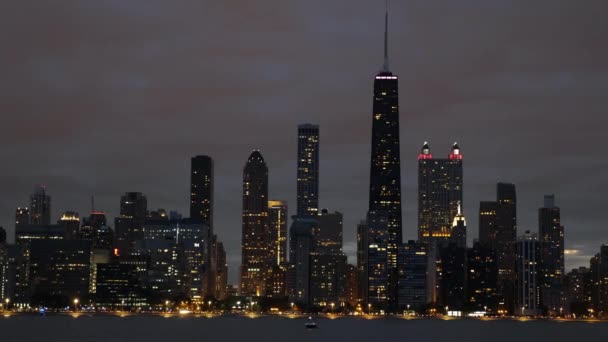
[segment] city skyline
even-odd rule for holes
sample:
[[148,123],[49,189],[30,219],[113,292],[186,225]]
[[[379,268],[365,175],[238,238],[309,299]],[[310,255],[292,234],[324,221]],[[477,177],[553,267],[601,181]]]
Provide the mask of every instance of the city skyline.
[[[63,119],[71,119],[67,134],[56,140],[52,123],[34,140],[33,132],[23,129],[27,119],[47,120],[47,110],[32,111],[20,118],[11,116],[7,125],[2,126],[2,147],[0,156],[9,161],[1,171],[0,224],[13,236],[15,207],[27,205],[35,183],[44,183],[53,199],[51,222],[55,222],[63,211],[75,210],[83,217],[88,216],[90,195],[95,195],[97,208],[106,212],[109,223],[118,213],[119,198],[125,191],[139,191],[147,196],[150,208],[163,208],[187,215],[189,206],[189,158],[201,154],[211,155],[215,160],[216,195],[214,231],[227,246],[231,279],[234,283],[240,260],[240,173],[243,161],[254,147],[260,148],[269,166],[269,198],[285,199],[293,214],[295,207],[296,125],[310,121],[321,126],[320,207],[344,212],[345,250],[353,261],[356,224],[366,215],[369,147],[370,77],[378,71],[381,54],[381,33],[376,29],[382,17],[382,9],[356,3],[353,10],[371,27],[367,33],[357,31],[334,33],[334,37],[362,35],[365,44],[337,44],[339,55],[328,60],[333,68],[314,71],[329,77],[330,83],[308,81],[307,88],[286,94],[296,107],[287,120],[280,115],[285,105],[274,106],[274,98],[261,95],[260,108],[245,111],[242,125],[232,132],[230,124],[211,116],[214,106],[223,103],[221,98],[208,107],[198,102],[188,102],[192,109],[180,106],[173,120],[183,120],[186,134],[166,135],[165,130],[177,127],[172,120],[161,122],[161,117],[174,109],[168,105],[150,113],[143,97],[153,86],[124,83],[128,90],[141,97],[134,105],[139,116],[127,120],[132,130],[117,124],[118,116],[103,102],[94,112],[105,110],[110,120],[104,122],[114,135],[110,138],[88,128],[97,120],[85,111],[91,109],[86,101]],[[436,154],[447,154],[453,141],[458,141],[467,155],[464,214],[467,218],[469,242],[477,235],[477,212],[480,201],[494,198],[495,184],[500,181],[514,183],[518,189],[519,236],[526,230],[536,231],[537,211],[545,194],[555,193],[562,212],[562,222],[567,228],[566,249],[581,249],[580,255],[566,255],[566,268],[584,265],[597,249],[595,241],[604,239],[605,219],[599,215],[603,202],[600,195],[608,186],[600,173],[606,163],[601,145],[601,108],[600,84],[584,95],[576,91],[588,90],[589,82],[584,82],[585,70],[578,69],[592,57],[570,56],[573,60],[557,58],[555,51],[570,50],[576,41],[566,39],[555,46],[545,41],[548,52],[535,56],[522,56],[523,66],[508,58],[504,64],[491,58],[499,51],[476,51],[462,60],[433,60],[441,71],[455,71],[457,79],[439,78],[427,68],[416,69],[431,53],[425,52],[423,44],[393,44],[391,68],[400,75],[401,105],[401,168],[403,203],[404,240],[416,238],[416,157],[422,142],[428,140]],[[286,55],[282,59],[288,66],[281,77],[281,63],[268,67],[270,78],[258,81],[270,87],[301,77],[298,65],[317,67],[323,63],[301,61]],[[503,76],[511,66],[515,79],[492,83],[489,90],[475,86],[475,78],[464,78],[467,91],[459,92],[459,81],[469,65],[465,61],[487,61],[481,67],[490,69],[481,81]],[[415,28],[429,28],[418,21],[407,25],[393,20],[392,36],[402,43],[416,37]],[[326,93],[338,92],[340,108],[304,103],[314,92],[313,85]],[[411,19],[417,11],[431,10],[422,5],[413,8],[394,3],[391,16]],[[245,89],[241,97],[246,97],[255,85],[247,72],[242,84],[235,80],[220,86],[242,85]],[[525,75],[525,66],[549,63],[540,75]],[[185,95],[176,93],[180,86],[165,89],[173,104]],[[347,66],[337,64],[361,49],[363,56]],[[242,105],[234,105],[221,112],[229,118],[239,112]],[[4,110],[25,111],[30,105],[11,103]],[[265,113],[272,118],[267,128],[256,123]],[[569,129],[578,125],[586,130],[585,136],[572,134]],[[188,90],[206,96],[205,88],[190,84]],[[165,76],[141,76],[153,85]],[[357,86],[331,83],[342,76]],[[327,10],[347,22],[332,4]],[[344,130],[343,121],[351,118],[352,130]],[[242,137],[237,142],[223,136],[237,133]],[[595,38],[589,36],[584,47],[591,49]],[[455,32],[456,41],[465,42],[463,32]],[[140,136],[139,122],[151,132]],[[109,148],[104,146],[114,140],[126,142]],[[498,16],[497,10],[488,6],[481,9]],[[68,50],[62,58],[60,64],[73,57]],[[538,135],[534,126],[539,124],[547,128]],[[435,90],[435,96],[421,96],[425,90]],[[60,103],[52,113],[59,113],[67,105]],[[508,99],[491,92],[501,88]],[[592,21],[579,24],[585,29],[596,24]],[[62,78],[50,74],[52,85]],[[519,91],[517,82],[531,85]],[[528,9],[533,12],[543,6],[534,4]],[[129,103],[123,103],[118,112],[127,110]],[[85,143],[69,143],[91,136]],[[26,90],[26,86],[17,84],[15,91]],[[503,125],[500,129],[488,126],[497,122]],[[538,38],[554,31],[549,30],[531,38]],[[433,44],[431,51],[440,52],[441,48]],[[34,84],[44,85],[43,80],[36,78]],[[488,111],[497,113],[492,118],[486,117]],[[67,95],[76,91],[67,85]],[[245,128],[250,126],[255,134],[250,135]],[[564,98],[563,89],[573,92]],[[513,120],[502,122],[504,114]],[[353,177],[347,179],[341,175],[346,172]],[[11,135],[13,129],[24,136]],[[33,127],[38,133],[43,125]],[[18,46],[21,53],[28,47]],[[489,95],[491,105],[484,103]],[[523,99],[524,105],[513,104]],[[569,117],[580,118],[575,123]]]

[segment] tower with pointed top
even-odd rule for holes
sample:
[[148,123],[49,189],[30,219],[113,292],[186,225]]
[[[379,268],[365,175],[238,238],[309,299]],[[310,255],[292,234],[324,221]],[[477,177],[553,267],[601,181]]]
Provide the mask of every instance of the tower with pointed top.
[[[385,16],[384,49],[384,61],[382,69],[375,77],[374,85],[371,152],[369,200],[369,215],[375,216],[382,215],[386,228],[386,246],[380,246],[381,249],[386,248],[386,265],[382,266],[388,274],[379,278],[389,279],[391,273],[396,274],[397,260],[397,249],[402,240],[402,223],[400,161],[399,116],[398,85],[398,77],[389,70],[388,45],[388,7]],[[386,298],[376,298],[378,302],[391,302],[394,285],[386,284]],[[375,270],[369,270],[368,274],[374,274]]]
[[242,219],[242,256],[240,293],[245,296],[264,296],[266,281],[271,262],[271,245],[268,218],[268,169],[262,155],[258,150],[254,150],[249,157],[243,171],[243,196]]
[[421,242],[429,244],[437,243],[442,246],[449,242],[452,234],[454,220],[458,214],[463,202],[463,157],[458,143],[454,144],[448,158],[442,159],[434,158],[428,143],[425,142],[418,157],[418,235]]

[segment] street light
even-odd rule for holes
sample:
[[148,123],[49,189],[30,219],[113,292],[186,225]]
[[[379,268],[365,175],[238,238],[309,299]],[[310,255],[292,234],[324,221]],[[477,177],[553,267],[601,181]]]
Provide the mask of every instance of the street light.
[[330,305],[331,305],[332,312],[333,314],[334,310],[335,303],[332,302]]
[[208,311],[211,311],[211,307],[212,301],[208,301]]
[[78,310],[77,305],[78,307],[79,300],[80,299],[76,298],[73,300],[74,306],[74,311],[77,311]]
[[371,313],[371,309],[372,305],[371,303],[368,303],[368,314],[370,314]]

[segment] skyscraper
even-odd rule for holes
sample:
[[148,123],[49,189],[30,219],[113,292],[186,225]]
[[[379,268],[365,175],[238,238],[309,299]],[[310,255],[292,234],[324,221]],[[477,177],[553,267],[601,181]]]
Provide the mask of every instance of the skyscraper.
[[147,200],[146,196],[139,192],[128,192],[121,196],[120,205],[120,216],[115,218],[115,222],[116,236],[119,248],[123,249],[129,247],[134,241],[143,239],[144,237],[143,227],[148,214],[147,209]]
[[319,185],[319,125],[303,124],[298,126],[298,157],[297,180],[297,216],[303,217],[306,216],[316,216],[318,211]]
[[560,208],[555,205],[555,199],[554,195],[546,195],[544,199],[544,206],[539,209],[539,228],[540,250],[539,280],[541,292],[541,303],[547,309],[549,314],[554,315],[560,314],[561,302],[561,296],[563,288],[564,266],[564,228],[561,224],[560,215]]
[[458,213],[458,208],[463,205],[463,156],[457,143],[454,144],[448,158],[442,159],[434,158],[426,141],[418,157],[418,232],[419,240],[424,243],[438,243],[444,246],[450,238],[454,219]]
[[268,203],[269,231],[271,248],[270,252],[272,259],[272,266],[283,266],[287,261],[287,204],[282,201],[270,200]]
[[190,212],[190,219],[199,220],[212,228],[213,214],[213,161],[211,157],[207,156],[196,156],[191,159],[191,189]]
[[65,237],[67,239],[79,239],[80,227],[80,219],[78,213],[72,211],[68,211],[63,213],[58,223],[60,225],[64,227]]
[[30,223],[34,225],[49,225],[51,220],[51,197],[46,194],[46,186],[39,186],[35,191],[30,197]]
[[[402,240],[401,176],[400,159],[399,116],[398,77],[389,70],[388,45],[388,8],[385,15],[384,48],[384,62],[382,70],[375,76],[374,87],[370,174],[369,203],[369,214],[376,218],[380,212],[386,220],[387,238],[386,253],[388,273],[396,276],[397,260],[397,249]],[[387,277],[385,281],[391,281],[391,284],[368,284],[368,290],[376,293],[368,292],[368,298],[383,302],[386,298],[390,302],[395,302],[396,292],[396,279]],[[384,251],[372,250],[370,246],[368,252],[383,255]],[[383,277],[379,275],[374,275],[374,282],[380,281]],[[371,281],[373,273],[370,269],[367,280]],[[373,225],[368,221],[371,230]],[[378,269],[377,272],[385,272]],[[371,238],[368,243],[372,244]]]
[[244,168],[243,177],[242,236],[241,290],[241,295],[264,296],[267,274],[271,262],[269,253],[271,248],[270,243],[270,236],[268,226],[268,169],[262,155],[258,150],[254,150],[249,157]]
[[539,292],[537,267],[539,259],[539,246],[537,234],[533,234],[528,231],[517,240],[517,259],[516,263],[517,277],[516,295],[517,303],[517,310],[514,312],[519,315],[534,315],[538,314],[540,302],[540,296]]
[[16,209],[15,220],[15,226],[25,225],[29,225],[30,223],[30,213],[29,208],[25,207],[19,207]]

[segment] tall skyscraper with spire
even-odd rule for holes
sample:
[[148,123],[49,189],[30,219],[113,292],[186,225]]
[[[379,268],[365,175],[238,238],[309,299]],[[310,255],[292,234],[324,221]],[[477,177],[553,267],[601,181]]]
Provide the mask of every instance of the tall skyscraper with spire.
[[258,150],[254,150],[249,157],[243,171],[243,196],[242,219],[242,252],[241,275],[241,295],[250,296],[264,296],[267,275],[271,261],[271,249],[268,222],[268,169],[262,155]]
[[397,260],[397,247],[402,241],[402,219],[401,196],[400,157],[399,122],[398,77],[389,70],[388,45],[388,7],[385,17],[384,50],[384,62],[382,70],[375,76],[374,87],[372,133],[369,199],[369,212],[382,213],[387,217],[388,244],[387,248],[389,268],[396,268]]
[[303,124],[298,126],[298,157],[297,180],[297,216],[301,217],[310,216],[315,216],[318,214],[319,182],[319,126],[311,124]]

